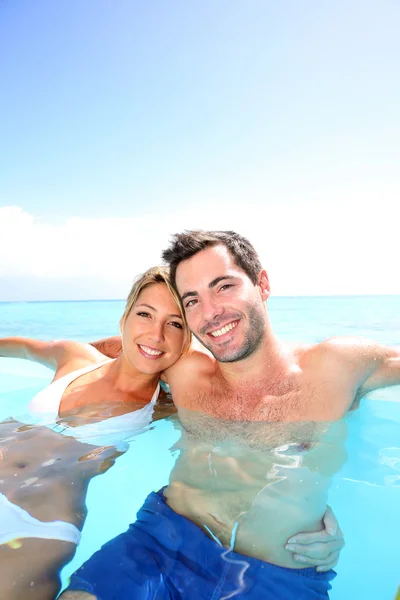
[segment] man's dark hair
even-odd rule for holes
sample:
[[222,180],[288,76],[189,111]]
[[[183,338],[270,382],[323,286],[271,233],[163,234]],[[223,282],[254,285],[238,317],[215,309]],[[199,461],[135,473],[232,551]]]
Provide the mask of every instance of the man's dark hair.
[[162,253],[163,260],[169,265],[171,282],[176,288],[176,273],[178,265],[183,261],[190,258],[202,250],[218,245],[222,245],[226,247],[230,253],[236,265],[246,273],[255,286],[258,281],[258,275],[262,268],[258,255],[251,243],[244,237],[233,231],[215,231],[191,230],[173,235],[171,246]]

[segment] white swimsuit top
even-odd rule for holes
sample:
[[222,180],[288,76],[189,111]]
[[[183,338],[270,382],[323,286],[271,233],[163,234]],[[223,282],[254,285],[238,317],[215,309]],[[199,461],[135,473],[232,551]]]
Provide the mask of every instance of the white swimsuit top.
[[110,360],[76,370],[56,380],[37,394],[31,401],[28,408],[30,414],[25,419],[33,424],[43,425],[67,436],[75,437],[78,441],[98,446],[109,446],[113,445],[122,450],[127,449],[126,440],[141,432],[146,426],[150,424],[160,389],[159,383],[150,402],[141,409],[93,423],[90,423],[75,427],[56,423],[59,419],[59,410],[62,397],[68,385],[80,376],[95,370]]

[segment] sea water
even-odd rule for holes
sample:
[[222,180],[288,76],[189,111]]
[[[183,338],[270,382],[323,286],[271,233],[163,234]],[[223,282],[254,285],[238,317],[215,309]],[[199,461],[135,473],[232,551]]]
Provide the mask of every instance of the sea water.
[[[349,434],[346,444],[348,459],[331,484],[329,500],[345,535],[346,545],[342,553],[330,596],[332,600],[351,600],[356,597],[365,600],[392,600],[400,583],[400,555],[398,550],[400,537],[400,387],[376,391],[361,402],[361,408],[348,417]],[[74,559],[63,571],[63,581],[104,542],[126,529],[149,492],[166,484],[176,458],[170,450],[180,435],[170,420],[156,422],[135,439],[127,453],[121,456],[107,473],[91,481],[87,495],[88,515],[83,531],[82,541]],[[369,297],[296,297],[272,298],[268,304],[273,327],[282,340],[314,342],[336,335],[368,337],[386,345],[400,345],[400,296]],[[122,300],[111,301],[0,303],[0,337],[18,335],[43,339],[70,339],[90,341],[118,333],[118,323],[125,304]],[[31,397],[52,379],[52,371],[40,365],[16,359],[0,359],[0,419],[23,412]]]

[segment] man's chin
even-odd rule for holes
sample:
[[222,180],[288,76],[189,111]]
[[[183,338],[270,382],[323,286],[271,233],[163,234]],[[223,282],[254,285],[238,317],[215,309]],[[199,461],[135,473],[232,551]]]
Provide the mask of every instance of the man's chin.
[[221,363],[228,363],[237,362],[247,357],[249,353],[247,348],[235,349],[236,350],[229,349],[231,350],[225,349],[226,350],[209,348],[210,351],[216,360]]
[[228,343],[226,347],[221,346],[217,348],[217,345],[210,344],[208,339],[204,339],[198,336],[195,336],[200,343],[211,353],[215,360],[219,362],[224,363],[236,362],[243,359],[250,353],[248,347],[240,348],[229,348]]

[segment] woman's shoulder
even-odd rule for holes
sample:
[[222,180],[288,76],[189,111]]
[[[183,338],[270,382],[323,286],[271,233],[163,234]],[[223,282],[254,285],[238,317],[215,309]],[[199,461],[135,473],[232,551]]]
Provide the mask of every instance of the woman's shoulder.
[[57,368],[55,373],[54,380],[58,379],[66,374],[93,364],[97,364],[105,361],[109,358],[89,344],[70,340],[56,340],[52,342],[53,346],[53,349],[57,364]]

